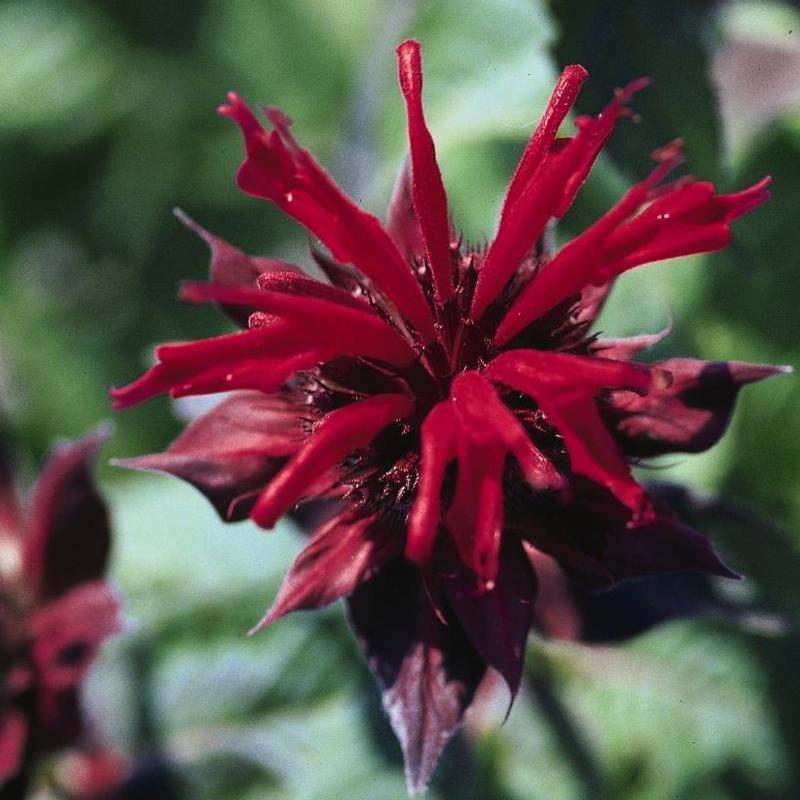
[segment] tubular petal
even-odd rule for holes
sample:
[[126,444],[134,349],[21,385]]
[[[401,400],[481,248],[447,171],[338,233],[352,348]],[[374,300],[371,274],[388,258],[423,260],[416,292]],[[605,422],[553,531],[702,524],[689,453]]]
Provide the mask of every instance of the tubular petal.
[[419,479],[416,498],[409,514],[406,553],[409,559],[418,563],[427,563],[430,559],[441,514],[441,491],[446,468],[455,456],[457,431],[454,409],[449,401],[441,401],[431,410],[422,425],[421,432]]
[[[195,388],[217,379],[221,388],[211,391],[223,391],[234,387],[233,377],[246,365],[263,365],[264,373],[259,378],[267,378],[269,364],[278,369],[288,370],[286,377],[293,371],[298,353],[306,353],[310,359],[309,365],[315,363],[316,354],[305,341],[299,340],[291,325],[280,319],[275,325],[207,339],[159,346],[156,350],[157,364],[127,386],[111,389],[110,394],[117,409],[126,408],[165,392],[188,394],[187,388]],[[275,388],[282,384],[284,377]]]
[[651,376],[647,369],[639,365],[602,359],[528,350],[505,352],[488,365],[485,374],[490,378],[531,396],[564,439],[573,472],[584,475],[609,490],[633,513],[634,521],[639,522],[650,516],[644,491],[634,480],[624,459],[598,411],[595,396],[603,389],[623,387],[642,392],[651,386]]
[[739,216],[756,207],[768,198],[768,177],[736,195],[715,195],[713,184],[705,182],[679,182],[652,202],[639,214],[631,218],[632,214],[650,198],[657,182],[664,173],[665,161],[643,182],[633,187],[616,206],[582,234],[563,247],[555,257],[531,282],[517,299],[502,321],[495,336],[495,344],[502,345],[537,318],[588,284],[601,285],[628,270],[645,263],[716,250],[726,246],[730,239],[729,224]]
[[457,375],[452,384],[450,398],[437,404],[422,425],[420,477],[416,499],[409,518],[406,556],[422,564],[430,559],[441,515],[440,496],[446,468],[451,461],[458,460],[455,494],[445,517],[447,525],[460,557],[482,580],[486,588],[491,586],[497,574],[497,561],[503,517],[502,482],[506,456],[509,452],[514,455],[531,485],[540,490],[560,488],[562,479],[550,462],[533,444],[521,423],[502,402],[490,382],[473,370]]
[[515,457],[532,487],[539,490],[561,488],[562,478],[550,462],[533,443],[520,421],[501,400],[491,382],[475,371],[467,371],[456,377],[451,385],[451,397],[461,419],[462,428],[470,425],[476,439],[484,434],[504,446]]
[[289,271],[277,271],[260,275],[256,281],[258,288],[264,291],[276,291],[316,298],[340,304],[363,311],[372,312],[367,302],[340,288],[311,278],[305,275]]
[[604,271],[603,246],[612,233],[647,201],[651,190],[680,161],[680,151],[674,148],[669,157],[656,167],[645,180],[631,188],[613,208],[585,231],[562,248],[545,268],[537,274],[516,300],[503,319],[495,335],[495,344],[503,345],[530,323],[589,284],[603,283],[611,276]]
[[551,146],[542,163],[519,193],[518,199],[502,219],[494,240],[487,251],[474,293],[470,315],[473,320],[479,319],[489,305],[500,293],[526,254],[543,233],[546,224],[553,216],[560,217],[565,213],[611,132],[624,105],[634,92],[647,84],[638,80],[622,90],[596,118],[581,117],[576,120],[577,134],[557,148]]
[[475,572],[482,587],[487,590],[494,588],[498,567],[498,560],[503,518],[503,505],[502,482],[505,460],[505,449],[496,443],[477,440],[463,435],[458,442],[458,472],[454,496],[445,518],[457,550],[463,562]]
[[233,289],[211,284],[188,282],[181,286],[180,295],[182,299],[192,302],[216,301],[247,306],[287,320],[291,324],[302,341],[319,345],[325,350],[337,350],[342,354],[369,356],[400,366],[407,366],[414,361],[414,353],[404,339],[365,304],[360,307],[351,302],[347,303],[328,297],[304,295],[266,290]]
[[562,72],[536,129],[530,139],[516,168],[509,185],[501,214],[501,223],[537,170],[543,163],[549,149],[555,140],[559,128],[574,104],[582,85],[588,77],[588,72],[581,65],[568,65]]
[[641,213],[622,226],[609,237],[604,254],[603,276],[614,276],[641,264],[687,255],[717,250],[727,245],[730,240],[730,223],[767,200],[769,196],[766,187],[771,180],[767,177],[742,192],[729,195],[714,195],[714,185],[706,182],[683,183],[674,190],[655,200]]
[[244,136],[247,158],[240,168],[237,179],[241,189],[249,194],[269,200],[308,228],[328,247],[336,260],[351,263],[376,283],[404,315],[413,323],[423,340],[427,342],[436,338],[430,309],[414,274],[376,217],[360,209],[335,183],[306,150],[300,148],[290,134],[287,118],[272,108],[267,112],[276,129],[268,134],[237,94],[231,92],[228,105],[220,106],[219,112],[238,122]]
[[397,394],[381,394],[343,407],[329,413],[283,469],[270,483],[262,493],[251,514],[252,519],[262,527],[271,528],[288,509],[303,496],[307,488],[315,479],[353,452],[367,447],[380,430],[397,420],[411,416],[414,408],[412,401],[406,396]]
[[436,159],[434,143],[425,121],[422,102],[422,86],[423,82],[420,47],[417,41],[407,40],[397,48],[399,82],[406,104],[412,171],[412,197],[414,210],[422,231],[426,254],[433,278],[437,301],[444,304],[452,295],[453,291],[447,199],[440,171]]

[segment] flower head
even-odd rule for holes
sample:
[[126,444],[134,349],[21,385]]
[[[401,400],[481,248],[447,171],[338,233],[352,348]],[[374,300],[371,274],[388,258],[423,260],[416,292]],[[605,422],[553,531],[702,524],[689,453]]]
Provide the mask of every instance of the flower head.
[[8,462],[0,457],[0,675],[0,785],[12,780],[23,781],[34,756],[76,744],[83,732],[78,690],[102,640],[118,629],[118,599],[103,579],[109,550],[110,535],[106,508],[93,486],[89,463],[105,437],[96,434],[76,443],[59,447],[51,456],[33,490],[29,514],[22,514],[15,494]]
[[212,247],[211,281],[181,286],[184,301],[217,303],[247,330],[214,338],[157,347],[157,364],[129,386],[111,391],[118,409],[167,391],[174,397],[237,390],[192,424],[165,453],[133,459],[127,465],[174,473],[201,489],[227,521],[248,516],[267,529],[300,502],[331,498],[337,510],[299,553],[261,627],[298,608],[316,608],[346,596],[354,629],[383,688],[385,706],[404,748],[409,786],[422,788],[489,666],[501,672],[513,695],[519,686],[525,640],[534,616],[537,552],[551,555],[564,571],[595,588],[627,578],[681,569],[732,576],[701,535],[683,526],[632,477],[630,460],[667,452],[705,450],[722,435],[740,385],[775,373],[772,367],[678,359],[647,365],[630,360],[658,337],[605,340],[589,332],[615,277],[639,264],[723,248],[733,220],[766,200],[768,178],[736,194],[717,194],[712,184],[690,178],[664,182],[681,161],[680,141],[655,152],[656,167],[597,222],[554,254],[546,246],[548,225],[564,215],[629,101],[648,81],[639,80],[619,91],[596,117],[578,116],[574,136],[557,136],[587,74],[581,66],[566,67],[509,184],[495,236],[486,248],[466,246],[451,226],[446,195],[423,110],[420,46],[408,40],[397,48],[400,85],[407,112],[410,154],[392,199],[385,225],[355,204],[292,135],[288,118],[268,107],[269,131],[235,93],[219,111],[240,125],[247,153],[237,177],[243,191],[270,201],[306,227],[327,250],[312,253],[327,282],[306,277],[297,265],[248,256],[188,221]]

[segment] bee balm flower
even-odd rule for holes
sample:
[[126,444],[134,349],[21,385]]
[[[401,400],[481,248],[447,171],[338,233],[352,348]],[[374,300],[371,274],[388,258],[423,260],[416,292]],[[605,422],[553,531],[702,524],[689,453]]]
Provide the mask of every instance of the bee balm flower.
[[241,190],[272,202],[303,225],[327,248],[313,255],[328,281],[307,278],[298,266],[246,255],[191,223],[212,248],[211,281],[183,284],[180,297],[190,302],[216,302],[247,329],[217,338],[158,346],[156,365],[136,381],[111,393],[119,409],[167,391],[172,397],[237,391],[191,425],[165,453],[129,460],[128,466],[170,472],[198,486],[227,521],[248,516],[267,529],[300,502],[335,499],[337,513],[317,530],[297,557],[261,627],[294,610],[316,608],[347,597],[350,619],[383,690],[384,703],[404,750],[410,789],[423,788],[489,666],[502,673],[513,696],[520,683],[524,645],[534,615],[537,552],[549,554],[569,574],[594,587],[664,571],[697,570],[731,576],[703,536],[683,526],[647,495],[630,471],[630,459],[667,452],[705,450],[722,435],[740,385],[775,373],[774,367],[678,360],[646,365],[629,360],[655,337],[603,341],[589,332],[615,277],[643,263],[720,249],[728,243],[730,222],[766,200],[768,178],[736,194],[717,194],[712,184],[688,178],[663,182],[681,160],[679,142],[658,151],[656,168],[589,229],[553,254],[544,246],[546,227],[565,213],[631,97],[646,81],[621,89],[597,117],[578,117],[573,137],[556,136],[588,74],[581,66],[566,67],[510,182],[495,236],[486,249],[465,246],[450,225],[447,198],[423,112],[420,46],[408,40],[397,48],[400,86],[407,110],[410,156],[390,204],[385,225],[356,205],[293,137],[287,117],[268,107],[269,131],[236,94],[219,111],[240,125],[247,155],[237,175]]
[[118,630],[118,602],[114,593],[103,580],[111,538],[106,509],[91,480],[90,461],[103,439],[97,435],[57,449],[45,466],[32,495],[29,514],[22,513],[15,494],[8,465],[0,452],[0,694],[0,783],[10,796],[22,796],[36,755],[78,744],[83,728],[79,699],[80,684],[104,638]]

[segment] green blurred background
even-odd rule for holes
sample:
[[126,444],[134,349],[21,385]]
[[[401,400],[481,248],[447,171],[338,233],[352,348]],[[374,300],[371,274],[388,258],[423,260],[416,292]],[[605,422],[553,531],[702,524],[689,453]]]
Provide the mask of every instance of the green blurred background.
[[[531,0],[408,2],[389,0],[105,0],[4,0],[0,5],[0,390],[5,429],[31,476],[56,437],[75,437],[110,416],[107,386],[127,382],[147,365],[154,342],[223,333],[227,322],[211,308],[182,307],[174,298],[178,279],[205,275],[207,250],[170,212],[176,206],[247,252],[305,260],[306,235],[267,204],[240,195],[233,178],[242,153],[237,130],[213,111],[233,87],[252,103],[276,104],[295,119],[297,135],[362,203],[380,213],[404,153],[404,121],[394,73],[393,46],[410,34],[424,43],[426,105],[456,221],[471,241],[490,237],[505,184],[563,63],[582,62],[593,73],[578,106],[596,113],[614,88],[644,73],[657,81],[633,103],[642,120],[622,123],[560,231],[576,232],[649,170],[648,151],[680,135],[686,140],[687,170],[730,190],[773,174],[773,200],[738,224],[727,252],[644,268],[622,279],[600,327],[613,335],[658,330],[672,315],[676,330],[655,354],[796,364],[800,350],[800,11],[788,3]],[[745,611],[737,621],[712,619],[672,622],[617,648],[531,641],[528,685],[504,726],[502,700],[477,711],[436,774],[430,798],[491,800],[799,798],[800,642],[800,525],[798,377],[789,375],[745,390],[727,438],[704,456],[669,458],[641,476],[685,482],[760,511],[772,526],[741,512],[735,524],[706,519],[721,549],[751,580],[724,591]],[[173,764],[190,798],[391,799],[405,797],[399,754],[339,607],[314,616],[299,615],[250,640],[243,635],[268,604],[300,538],[290,523],[267,535],[248,523],[223,527],[198,494],[170,479],[123,475],[103,465],[99,472],[116,519],[115,579],[126,596],[131,629],[108,649],[88,687],[98,737],[145,759],[156,753]],[[162,398],[114,417],[115,431],[104,456],[131,455],[163,448],[181,427],[180,410]]]

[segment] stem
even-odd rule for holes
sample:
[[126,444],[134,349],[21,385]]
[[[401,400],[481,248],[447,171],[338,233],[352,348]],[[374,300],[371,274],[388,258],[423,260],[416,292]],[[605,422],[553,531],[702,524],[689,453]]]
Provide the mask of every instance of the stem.
[[560,746],[572,765],[574,773],[581,786],[581,796],[587,800],[602,800],[606,795],[603,779],[591,751],[575,721],[571,717],[554,690],[548,677],[539,675],[531,675],[527,681],[538,707]]

